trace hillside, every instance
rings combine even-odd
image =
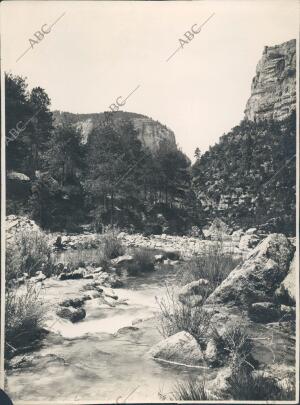
[[[258,62],[257,73],[252,83],[252,91],[246,107],[245,119],[228,133],[222,136],[218,143],[197,159],[192,169],[194,187],[198,198],[206,215],[208,221],[216,217],[221,217],[228,223],[235,226],[263,226],[268,230],[275,231],[279,229],[288,233],[294,233],[296,177],[295,168],[296,140],[296,124],[295,105],[296,83],[295,56],[295,39],[273,47],[265,47],[262,59]]]
[[[133,125],[134,129],[137,131],[139,140],[141,141],[143,146],[149,148],[152,152],[156,152],[158,150],[160,142],[165,141],[172,147],[176,148],[176,142],[174,132],[161,123],[143,115],[135,113],[122,111],[118,111],[111,114],[114,127],[119,127],[123,121],[130,121]],[[104,122],[104,112],[89,114],[74,114],[66,112],[55,111],[53,112],[54,124],[56,126],[64,122],[74,124],[76,128],[81,131],[83,138],[83,143],[86,143],[90,133],[99,123]]]

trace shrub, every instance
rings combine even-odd
[[[53,261],[51,255],[51,249],[48,237],[42,232],[38,231],[29,233],[23,231],[18,234],[11,240],[7,243],[6,252],[6,280],[9,281],[21,276],[24,272],[31,276],[33,276],[38,270],[42,270],[45,275],[49,277],[52,273],[53,267]]]
[[[165,338],[181,331],[189,332],[201,345],[206,338],[207,332],[210,325],[210,315],[204,310],[202,306],[192,306],[192,300],[187,299],[184,304],[179,301],[173,290],[167,288],[166,296],[160,300],[157,299],[160,310],[158,317],[158,330]]]
[[[114,233],[110,232],[105,235],[103,239],[103,254],[105,258],[109,259],[113,259],[124,254],[125,250],[121,242],[114,234]]]
[[[251,353],[253,348],[253,345],[251,339],[247,333],[245,329],[239,326],[233,326],[227,330],[221,338],[221,342],[219,342],[218,347],[223,346],[224,351],[229,355],[230,361],[231,366],[233,370],[240,370],[241,368],[246,369],[253,370],[257,364],[257,363],[253,358]]]
[[[150,272],[154,270],[154,256],[151,250],[149,250],[145,248],[136,249],[133,255],[133,262],[128,264],[128,273],[131,275],[137,275],[141,273]]]
[[[190,282],[203,278],[210,281],[210,286],[212,291],[218,286],[241,261],[241,258],[234,258],[232,252],[225,252],[224,247],[222,243],[218,243],[213,245],[210,245],[202,255],[193,258],[188,262],[184,263],[177,274],[177,279],[180,285],[184,285]]]
[[[174,400],[186,401],[209,400],[208,394],[205,388],[205,382],[203,379],[202,381],[189,379],[188,380],[181,382],[176,383],[173,389],[173,396],[172,394]]]
[[[46,307],[39,298],[40,290],[35,286],[33,284],[27,283],[24,290],[22,292],[15,289],[7,289],[5,297],[5,330],[6,354],[9,358],[18,348],[23,347],[30,346],[33,342],[40,334],[46,312]]]
[[[228,391],[234,400],[295,400],[295,391],[293,387],[286,389],[279,387],[275,378],[261,374],[255,374],[244,368],[241,368],[231,375],[228,380]]]

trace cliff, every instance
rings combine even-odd
[[[148,147],[153,152],[157,150],[161,141],[165,141],[175,148],[176,148],[176,142],[174,132],[161,123],[143,115],[129,112],[119,111],[112,114],[112,119],[114,126],[118,126],[123,121],[131,121],[138,134],[138,136],[144,147]],[[85,144],[91,131],[94,127],[102,121],[104,121],[104,113],[84,114],[74,114],[66,112],[54,111],[53,114],[55,126],[65,122],[73,124],[81,131],[83,142]]]
[[[245,111],[245,118],[252,121],[259,121],[267,119],[281,120],[289,116],[292,111],[296,109],[296,40],[292,39],[279,45],[272,46],[264,48],[263,55],[258,64],[256,70],[256,74],[252,82],[251,91],[251,95],[247,103]]]

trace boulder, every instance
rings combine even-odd
[[[155,359],[165,360],[170,362],[174,362],[187,365],[199,365],[204,363],[204,357],[199,345],[196,340],[192,335],[185,331],[181,331],[169,337],[155,345],[148,353]]]
[[[85,318],[86,314],[86,312],[83,308],[63,307],[56,312],[59,317],[70,320],[73,323],[75,323]]]
[[[280,311],[279,309],[274,303],[270,302],[256,302],[258,303],[254,303],[250,306],[248,314],[249,314],[249,318],[255,322],[266,323],[278,321],[280,317]]]
[[[286,237],[281,234],[271,234],[258,245],[248,256],[245,262],[237,266],[206,300],[206,304],[225,304],[229,303],[246,307],[255,302],[272,301],[276,289],[287,274],[290,262],[293,256],[294,248]]]
[[[290,304],[295,305],[296,299],[296,255],[294,255],[294,257],[290,265],[288,274],[282,282],[279,287],[276,291],[276,295],[278,299],[282,302]]]

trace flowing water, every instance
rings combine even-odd
[[[126,303],[115,307],[108,307],[99,306],[97,298],[86,302],[85,306],[87,317],[76,325],[64,320],[54,321],[50,319],[47,324],[51,331],[43,342],[43,347],[30,354],[31,364],[7,372],[7,388],[13,400],[66,400],[108,402],[147,402],[160,401],[159,393],[164,394],[169,393],[176,381],[192,375],[198,375],[207,371],[158,362],[149,357],[148,352],[153,345],[162,339],[156,328],[155,312],[158,308],[155,297],[161,297],[165,292],[165,282],[171,282],[174,277],[174,269],[162,266],[158,271],[138,277],[127,279],[125,288],[114,289],[120,299],[127,299]],[[46,280],[44,288],[45,300],[52,304],[74,295],[88,280],[70,280],[66,281]]]

